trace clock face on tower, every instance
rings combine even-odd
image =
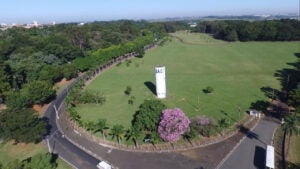
[[[163,73],[163,69],[159,68],[157,68],[156,71],[156,73]]]

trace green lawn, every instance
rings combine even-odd
[[[299,42],[247,42],[243,43],[239,42],[220,45],[192,45],[184,44],[173,38],[173,41],[150,51],[145,54],[144,58],[134,58],[128,68],[124,62],[121,66],[116,66],[105,72],[86,87],[91,90],[103,92],[107,100],[102,106],[90,104],[82,105],[78,105],[77,108],[84,121],[95,120],[99,118],[106,118],[111,127],[114,124],[121,124],[128,128],[132,119],[132,116],[144,99],[156,98],[155,96],[147,87],[144,83],[151,82],[155,84],[154,67],[157,65],[166,65],[167,98],[163,101],[169,108],[180,107],[190,118],[199,115],[204,115],[218,119],[225,116],[222,112],[226,112],[229,116],[235,119],[239,119],[237,108],[239,104],[243,111],[247,110],[252,102],[266,98],[260,90],[261,87],[268,86],[280,89],[280,83],[274,76],[275,71],[289,66],[285,63],[297,61],[294,53],[299,52]],[[127,85],[132,87],[132,95],[136,98],[133,106],[128,104],[129,97],[124,94]],[[210,94],[205,94],[202,90],[208,86],[214,87],[214,92]],[[194,34],[186,34],[186,39],[190,39],[194,38]],[[179,32],[180,36],[184,33]]]
[[[221,40],[214,39],[211,34],[210,35],[202,33],[192,33],[188,31],[179,31],[175,33],[171,33],[171,35],[180,39],[185,43],[197,45],[219,45],[226,44],[229,43]]]
[[[21,161],[28,158],[40,153],[46,153],[48,152],[46,146],[42,144],[44,143],[35,144],[31,143],[27,144],[19,143],[21,144],[13,145],[12,141],[7,143],[0,143],[0,163],[5,164],[16,159],[18,159]],[[63,161],[61,159],[57,159],[58,166],[57,169],[71,169],[71,167]]]

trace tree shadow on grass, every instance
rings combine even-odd
[[[250,104],[250,109],[254,109],[259,111],[263,113],[264,113],[264,115],[268,117],[272,117],[278,119],[280,119],[286,115],[289,111],[289,109],[287,105],[281,101],[279,100],[274,100],[271,102],[270,102],[263,100],[259,100]]]
[[[278,69],[274,75],[281,83],[282,89],[282,99],[286,99],[289,91],[293,90],[293,89],[297,88],[298,83],[300,80],[299,72],[300,68],[300,60],[297,61],[292,63],[288,63],[286,64],[292,66],[292,68],[286,68],[279,70]],[[294,55],[298,58],[300,58],[300,53],[294,53]]]
[[[267,108],[269,107],[270,103],[268,101],[262,100],[258,100],[256,101],[251,103],[250,108],[251,109],[253,109],[264,112],[267,112]]]
[[[155,84],[151,83],[153,82],[147,81],[145,83],[144,81],[144,85],[155,95],[156,95],[156,88]]]
[[[265,169],[265,162],[266,150],[263,148],[259,146],[256,146],[255,149],[254,160],[253,162],[257,169]]]
[[[261,87],[260,89],[265,95],[267,97],[273,100],[281,99],[282,97],[282,93],[277,89],[272,88],[268,86],[263,86],[265,87]]]

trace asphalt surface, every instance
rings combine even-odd
[[[44,139],[51,151],[52,152],[56,154],[61,158],[68,162],[69,164],[75,168],[84,169],[97,169],[96,164],[100,161],[74,145],[66,139],[58,129],[56,122],[56,114],[54,106],[58,109],[62,103],[67,93],[67,89],[65,89],[61,94],[57,96],[56,100],[53,101],[49,106],[44,115],[44,116],[48,122],[49,128],[50,126],[48,135]]]
[[[228,158],[220,167],[219,169],[264,169],[265,167],[266,149],[267,145],[271,145],[274,130],[279,124],[278,122],[271,119],[266,118],[266,119],[261,120],[252,132],[251,131],[247,133],[246,137],[241,143],[233,152]]]

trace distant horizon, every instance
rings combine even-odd
[[[40,24],[51,24],[54,22],[56,23],[54,24],[71,23],[83,23],[102,22],[106,22],[115,21],[128,20],[139,21],[143,20],[150,21],[155,21],[171,19],[182,19],[186,18],[190,19],[194,18],[196,19],[210,17],[229,17],[256,16],[262,16],[266,15],[275,16],[300,16],[296,13],[274,14],[269,14],[265,13],[267,14],[250,14],[232,15],[213,15],[195,16],[177,16],[167,17],[169,16],[158,18],[150,18],[146,19],[140,18],[142,19],[124,18],[113,19],[103,20],[65,20],[67,21],[61,20],[63,21],[55,20],[46,20],[48,21],[42,20],[44,21],[36,20],[32,20],[28,19],[28,21],[16,22],[0,22],[0,24],[6,24],[10,25],[15,24],[22,24],[20,25],[27,24],[31,24],[35,21],[37,21],[39,25]]]
[[[150,1],[144,0],[132,0],[128,1],[122,0],[112,0],[103,2],[98,0],[88,0],[84,1],[80,0],[46,0],[42,1],[36,0],[9,0],[11,1],[2,2],[0,8],[0,23],[12,24],[13,23],[21,24],[30,23],[37,21],[44,24],[54,22],[59,23],[82,22],[105,21],[110,21],[126,19],[133,20],[154,20],[168,18],[196,17],[215,16],[232,16],[255,15],[288,15],[290,14],[299,15],[299,0],[262,0],[241,1],[239,0],[228,0],[219,2],[218,0],[203,1],[193,0],[187,0],[183,1],[179,0],[165,0],[161,1],[155,0]]]

